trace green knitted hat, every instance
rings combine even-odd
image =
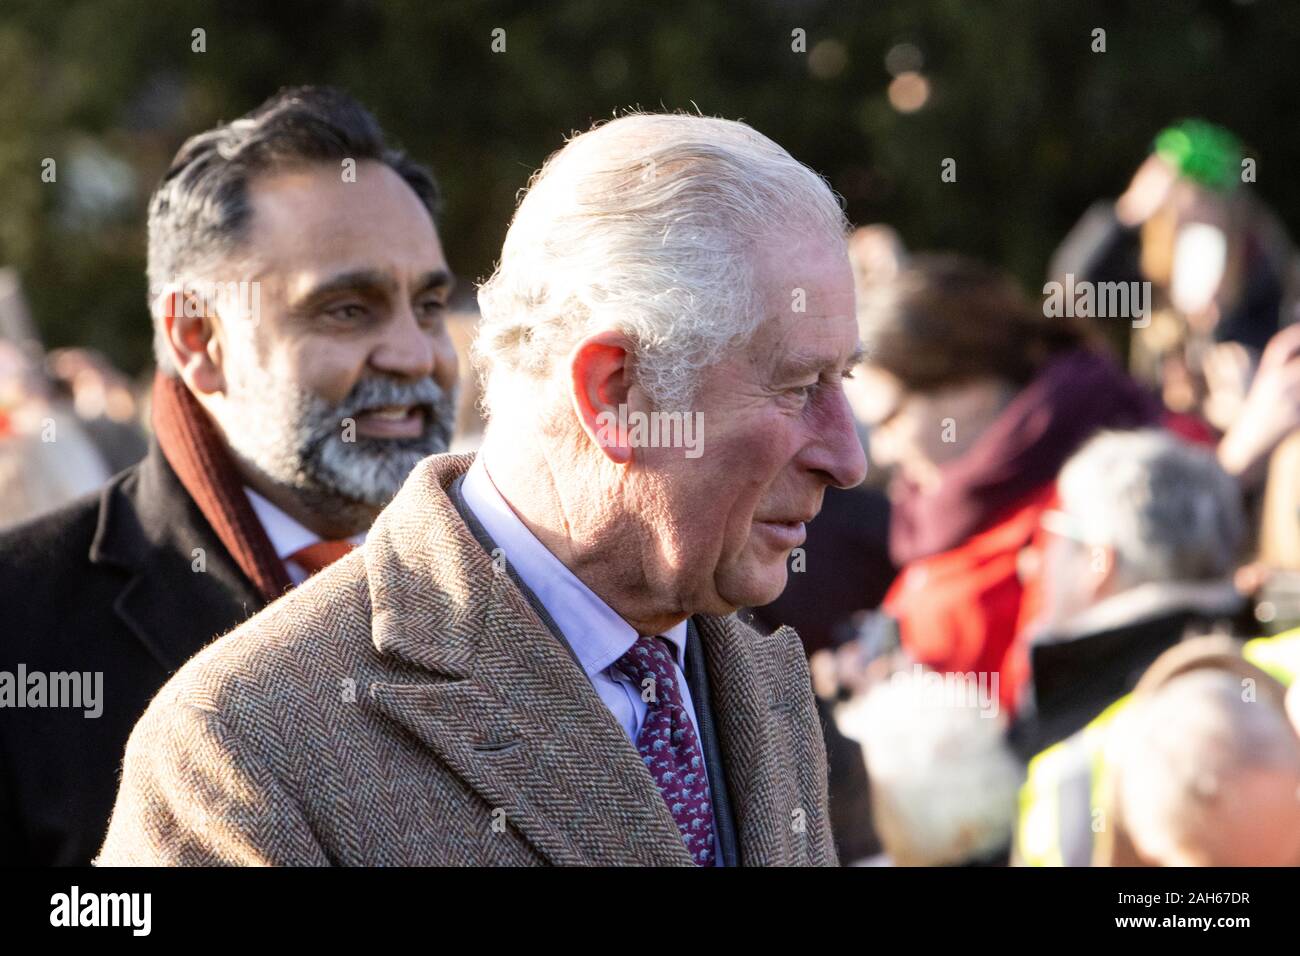
[[[1179,176],[1211,189],[1222,191],[1232,190],[1240,183],[1242,152],[1241,141],[1227,129],[1203,120],[1188,119],[1159,133],[1155,141],[1154,152],[1176,169]]]

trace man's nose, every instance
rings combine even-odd
[[[857,487],[865,478],[867,471],[867,459],[858,434],[850,406],[842,391],[838,391],[827,401],[825,412],[816,423],[816,437],[805,450],[804,461],[806,467],[825,474],[829,483],[841,488]]]
[[[403,307],[393,314],[382,330],[382,336],[371,351],[369,363],[374,370],[395,378],[416,380],[431,376],[434,372],[438,361],[434,332],[422,327],[409,307]]]

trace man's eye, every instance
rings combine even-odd
[[[819,382],[814,382],[809,384],[792,388],[787,391],[802,403],[805,403],[813,397],[813,393]]]
[[[446,303],[438,300],[429,300],[420,304],[419,308],[421,313],[426,316],[436,317],[441,315],[446,311],[447,307]]]
[[[365,306],[354,303],[349,303],[330,308],[326,310],[326,314],[334,318],[345,321],[356,321],[365,317],[367,313]]]

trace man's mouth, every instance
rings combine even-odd
[[[423,435],[427,419],[425,406],[413,404],[399,404],[373,407],[359,412],[355,415],[356,429],[359,436],[370,438],[417,438]]]
[[[812,518],[781,518],[757,519],[753,523],[754,527],[767,541],[780,550],[790,550],[803,544],[806,539],[806,521]]]

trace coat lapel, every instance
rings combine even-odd
[[[124,585],[112,609],[167,673],[172,673],[210,641],[260,610],[265,603],[234,563],[164,459],[156,443],[151,443],[149,454],[132,473],[107,485],[101,495],[99,521],[89,555],[91,563],[116,567],[125,572]]]
[[[376,683],[369,688],[372,703],[427,746],[548,860],[557,864],[606,864],[693,865],[671,816],[638,753],[564,646],[551,634],[513,582],[478,545],[444,489],[468,469],[473,457],[442,455],[423,462],[373,528],[364,548],[373,609],[373,640],[380,654],[409,667],[409,680]]]
[[[791,767],[782,760],[791,756],[781,742],[800,739],[787,725],[801,698],[791,682],[804,672],[792,655],[803,653],[796,634],[786,626],[767,636],[742,626],[734,617],[700,617],[696,618],[705,651],[713,697],[713,707],[737,833],[741,866],[781,865],[808,859],[800,834],[799,813],[817,813],[817,807],[799,807],[798,789],[791,789]]]

